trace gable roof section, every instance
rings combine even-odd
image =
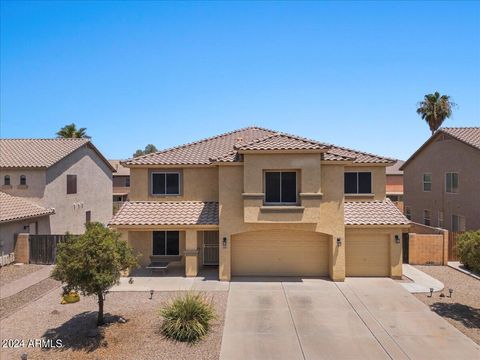
[[[436,139],[442,134],[446,134],[457,140],[478,150],[480,150],[480,127],[454,127],[450,128],[441,128],[438,130],[421,146],[410,156],[400,168],[403,171],[408,164],[422,151]]]
[[[54,209],[48,209],[32,203],[23,198],[10,195],[4,192],[0,192],[0,222],[2,223],[43,216],[54,214]]]
[[[0,139],[0,168],[49,168],[64,158],[83,146],[88,146],[103,160],[112,171],[116,171],[92,143],[89,139],[81,138],[53,138],[51,139]]]
[[[258,127],[249,127],[202,140],[123,161],[122,164],[126,166],[149,165],[208,165],[219,162],[227,163],[242,162],[242,156],[238,153],[243,151],[282,150],[325,150],[321,158],[326,161],[351,161],[355,163],[371,163],[386,164],[393,163],[395,160],[359,151],[323,143],[297,136]]]
[[[218,202],[184,201],[172,202],[144,201],[131,201],[125,203],[119,210],[109,223],[111,225],[218,225],[219,221],[219,217]]]
[[[110,164],[116,171],[113,175],[116,176],[129,176],[130,174],[130,169],[122,165],[120,160],[108,160]]]
[[[344,203],[344,217],[345,225],[408,225],[410,222],[390,200],[387,198],[382,201],[350,201]]]
[[[400,168],[404,163],[405,162],[401,160],[397,160],[393,165],[386,167],[386,175],[403,175],[403,171],[400,170]]]

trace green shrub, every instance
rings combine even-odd
[[[457,242],[457,246],[460,259],[463,264],[468,268],[476,272],[480,272],[480,230],[475,231],[469,231],[462,234],[458,237]]]
[[[187,293],[188,294],[177,297],[163,306],[160,310],[160,314],[163,318],[163,322],[161,326],[161,331],[167,337],[179,341],[194,342],[206,335],[209,329],[209,322],[217,318],[212,303],[207,301],[204,295]]]

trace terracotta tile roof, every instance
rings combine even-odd
[[[388,198],[382,201],[349,201],[344,203],[344,217],[345,225],[406,225],[410,222]]]
[[[304,150],[327,149],[327,153],[322,154],[324,161],[352,161],[356,163],[390,163],[394,160],[376,155],[340,147],[293,135],[257,127],[249,127],[235,131],[199,141],[131,159],[122,162],[124,166],[135,165],[206,165],[216,162],[241,162],[243,157],[239,155],[237,150]]]
[[[32,203],[21,197],[13,196],[3,192],[0,192],[0,222],[7,222],[36,217],[54,214],[54,209],[48,209]]]
[[[130,169],[126,167],[125,167],[121,164],[120,160],[108,160],[112,167],[115,168],[116,171],[117,172],[112,175],[117,176],[129,176],[130,174]]]
[[[401,160],[397,160],[393,165],[386,167],[386,174],[389,175],[403,175],[403,171],[399,169],[404,163],[405,162]]]
[[[174,202],[142,201],[131,201],[124,204],[110,222],[110,225],[218,225],[219,221],[219,211],[217,202],[184,201]]]
[[[275,134],[267,136],[239,146],[235,146],[236,149],[241,151],[244,150],[312,150],[325,149],[331,147],[328,145],[326,145],[319,142],[288,134],[280,133],[275,133]]]
[[[442,128],[438,131],[448,134],[453,137],[476,148],[480,150],[480,127],[453,127],[449,128]]]
[[[116,171],[92,143],[89,139],[81,138],[53,138],[51,139],[0,139],[0,168],[47,168],[53,165],[65,157],[83,146],[90,146],[96,154],[114,171]]]

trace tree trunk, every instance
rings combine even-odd
[[[97,326],[100,326],[104,324],[104,318],[103,313],[104,301],[103,294],[102,292],[98,292],[97,297],[98,295],[98,302],[99,308],[98,313]]]

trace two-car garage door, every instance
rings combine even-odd
[[[233,276],[328,276],[328,245],[327,236],[313,232],[293,231],[257,231],[239,234],[232,237],[232,247],[231,260]]]

